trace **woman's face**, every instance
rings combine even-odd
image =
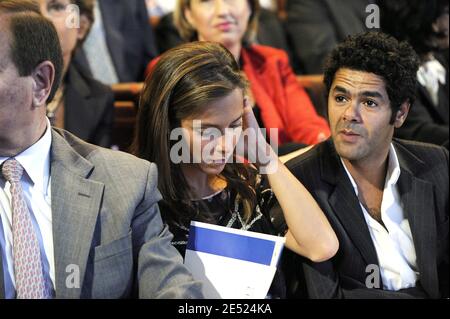
[[[71,14],[69,5],[73,3],[69,0],[40,0],[40,6],[42,14],[50,20],[52,21],[58,33],[59,38],[63,53],[65,56],[69,54],[75,49],[78,38],[78,29],[74,26],[70,24],[70,14]]]
[[[185,9],[184,14],[186,18],[191,25],[197,32],[200,41],[210,41],[220,43],[226,47],[232,47],[241,42],[246,32],[251,14],[250,2],[246,0],[190,0],[190,7]]]
[[[243,103],[244,99],[242,89],[236,89],[228,95],[209,104],[201,115],[185,119],[181,121],[181,126],[185,131],[189,138],[190,151],[193,161],[190,165],[195,165],[199,170],[208,175],[219,175],[223,170],[228,160],[232,157],[233,153],[242,131],[242,118],[244,105]]]
[[[80,17],[78,7],[74,6],[73,1],[69,0],[39,0],[41,13],[53,23],[57,31],[64,59],[65,66],[66,68],[72,54],[75,49],[78,41],[82,40],[85,37],[86,33],[90,26],[89,20],[84,15]]]

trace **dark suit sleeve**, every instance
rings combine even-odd
[[[287,2],[287,10],[288,15],[287,22],[287,31],[292,43],[295,55],[299,59],[301,68],[308,74],[315,74],[322,73],[323,62],[327,54],[334,48],[337,43],[337,37],[326,8],[321,0],[293,0]]]
[[[351,278],[339,276],[335,269],[332,261],[320,263],[316,263],[303,259],[302,265],[303,269],[303,276],[307,288],[308,296],[314,299],[327,299],[331,298],[352,299],[372,299],[391,298],[402,299],[425,298],[426,294],[419,287],[400,290],[401,291],[390,291],[368,288],[359,282]]]
[[[147,185],[144,197],[137,209],[132,223],[133,245],[138,256],[137,282],[139,294],[139,298],[165,298],[170,299],[179,298],[183,299],[202,298],[201,286],[199,282],[195,282],[187,269],[183,264],[183,259],[176,249],[170,244],[173,236],[169,231],[167,226],[163,224],[159,211],[158,202],[162,197],[157,189],[157,169],[155,164],[151,164],[148,172],[147,181]]]

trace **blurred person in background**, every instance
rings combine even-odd
[[[145,68],[149,61],[158,55],[158,51],[156,47],[152,27],[149,21],[145,0],[94,0],[94,22],[81,50],[78,50],[75,59],[78,63],[88,69],[94,78],[107,85],[123,82],[138,82],[143,81]]]
[[[408,41],[419,55],[420,59],[420,65],[417,75],[417,98],[404,125],[395,131],[396,136],[401,138],[448,146],[449,134],[449,71],[448,67],[449,33],[449,6],[447,0],[431,0],[427,1],[413,0],[401,0],[395,1],[379,0],[382,31],[392,35],[402,41]]]
[[[349,35],[353,35],[367,31],[365,21],[368,14],[366,11],[367,6],[376,1],[374,0],[347,0],[343,1],[329,0],[286,0],[287,28],[288,36],[292,44],[295,57],[298,59],[299,66],[299,70],[307,74],[322,74],[324,61],[327,55],[337,44],[341,42]]]
[[[283,21],[285,16],[283,9],[284,7],[284,0],[272,1],[260,0],[261,8],[258,18],[258,25],[256,43],[281,49],[287,52],[291,62],[295,62],[293,55],[288,42]],[[155,33],[158,49],[162,53],[178,45],[187,42],[182,37],[174,24],[174,20],[173,13],[175,6],[177,0],[173,0],[166,2],[162,0],[147,0],[154,3],[162,2],[161,5],[154,6],[157,17],[155,16],[152,23],[155,23]],[[163,12],[167,14],[159,16]]]
[[[96,80],[81,66],[72,58],[77,47],[81,46],[93,23],[93,0],[35,0],[40,3],[40,8],[43,15],[53,22],[58,34],[63,54],[64,65],[62,82],[52,102],[47,105],[47,115],[53,126],[65,129],[82,139],[90,143],[105,147],[111,147],[111,133],[114,115],[114,99],[111,88]],[[79,17],[74,16],[78,12],[71,10],[70,5],[76,5],[79,9]],[[79,26],[67,24],[79,22]],[[70,20],[73,16],[76,20]]]

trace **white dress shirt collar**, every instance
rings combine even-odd
[[[19,154],[14,157],[22,166],[27,175],[34,186],[39,191],[43,193],[41,194],[47,195],[50,172],[50,152],[52,139],[51,130],[51,126],[49,121],[47,118],[47,126],[46,131],[42,137],[34,144]],[[0,157],[0,165],[9,158],[10,157]]]

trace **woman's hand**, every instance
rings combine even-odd
[[[241,141],[243,139],[246,158],[259,169],[262,174],[268,174],[272,173],[277,169],[278,163],[278,156],[267,142],[267,140],[260,128],[253,112],[252,104],[249,97],[245,96],[244,101],[243,124],[243,134],[241,137]]]

